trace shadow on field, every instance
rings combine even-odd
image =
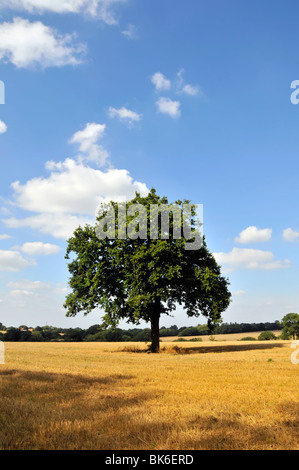
[[[246,344],[234,345],[221,345],[205,346],[201,346],[193,347],[193,346],[186,348],[191,353],[219,353],[226,352],[241,351],[258,350],[278,348],[285,347],[284,343],[276,343],[271,343]]]
[[[165,402],[159,402],[161,394],[160,386],[137,392],[136,387],[140,378],[131,375],[117,374],[105,377],[100,377],[16,370],[0,370],[0,450],[126,450],[130,449],[139,450],[226,450],[267,449],[298,449],[298,427],[299,403],[286,402],[278,407],[274,405],[273,411],[278,413],[278,420],[266,420],[266,424],[253,420],[244,420],[244,415],[223,411],[202,410],[204,414],[193,412],[193,416],[186,419],[185,402],[181,406],[178,400],[175,416],[169,416]]]
[[[70,450],[95,448],[104,448],[109,449],[110,444],[105,435],[107,430],[119,433],[118,416],[136,408],[140,410],[144,407],[144,402],[152,398],[151,392],[135,392],[134,387],[134,375],[116,374],[101,377],[17,370],[0,370],[0,450],[56,450],[65,449]]]
[[[246,344],[234,345],[227,345],[199,346],[183,346],[173,345],[165,346],[161,345],[160,349],[160,353],[179,354],[188,354],[197,353],[201,354],[208,353],[219,353],[239,351],[260,350],[267,349],[280,348],[285,347],[285,343],[273,342],[269,343]],[[146,353],[150,354],[148,349],[136,347],[135,345],[131,347],[127,346],[114,352]]]
[[[290,413],[290,419],[274,423],[259,424],[249,425],[244,423],[240,414],[230,415],[199,417],[188,423],[188,429],[200,429],[202,436],[200,439],[196,438],[187,438],[184,443],[184,449],[227,450],[227,449],[238,450],[244,450],[265,449],[298,450],[298,433],[296,427],[296,422],[298,424],[298,405],[296,414],[296,406],[292,403],[289,411],[293,410],[293,417]]]

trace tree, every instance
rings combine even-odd
[[[262,341],[267,340],[273,340],[277,339],[273,332],[269,331],[264,331],[258,336],[258,340]]]
[[[151,324],[151,352],[159,352],[159,322],[162,314],[169,314],[175,309],[177,304],[183,305],[188,316],[198,316],[202,314],[207,317],[210,329],[221,321],[221,314],[229,306],[231,294],[228,290],[228,280],[222,276],[214,257],[208,250],[204,238],[199,249],[190,249],[190,241],[195,240],[197,235],[194,216],[196,211],[194,204],[188,217],[183,214],[183,205],[190,201],[178,201],[174,204],[181,209],[180,221],[183,225],[189,223],[189,236],[177,237],[177,220],[173,212],[169,214],[169,229],[167,233],[162,223],[162,212],[172,207],[166,197],[159,197],[153,188],[146,198],[137,193],[134,199],[126,203],[126,213],[117,203],[112,201],[109,206],[102,207],[98,214],[96,226],[78,227],[68,242],[66,254],[70,276],[69,283],[72,292],[67,296],[64,306],[67,311],[67,316],[75,316],[81,311],[86,315],[97,308],[104,309],[103,325],[116,327],[121,318],[136,325],[142,320]],[[155,220],[159,221],[158,230],[153,238],[151,230],[152,225]],[[104,227],[107,231],[107,238],[99,237],[98,226]],[[152,207],[158,208],[158,220],[152,211]],[[144,208],[146,220],[140,218]],[[111,207],[114,218],[108,217]],[[127,229],[124,233],[124,222]],[[139,209],[136,213],[137,204]]]
[[[295,313],[289,313],[283,317],[282,322],[281,321],[283,328],[283,333],[285,337],[289,337],[291,336],[294,340],[299,338],[299,314]]]

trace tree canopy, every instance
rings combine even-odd
[[[187,236],[176,237],[175,215],[169,212],[169,229],[166,234],[161,224],[162,212],[171,206],[166,197],[159,197],[153,188],[146,197],[142,197],[137,192],[134,199],[126,203],[125,213],[115,201],[108,206],[113,208],[114,218],[107,218],[109,208],[103,206],[99,212],[96,226],[78,227],[68,242],[66,254],[70,276],[69,283],[72,292],[66,297],[65,306],[68,316],[75,316],[80,312],[87,314],[98,308],[104,310],[103,323],[107,326],[117,326],[121,319],[137,325],[141,320],[151,323],[151,352],[159,352],[159,322],[162,314],[170,314],[178,304],[183,306],[189,317],[203,315],[207,318],[210,329],[221,321],[221,315],[227,308],[230,302],[231,295],[228,289],[229,282],[221,273],[215,259],[208,249],[204,237],[200,246],[190,247],[190,239],[196,239],[197,234],[194,217],[195,209],[194,204],[189,219],[190,230]],[[153,220],[152,206],[160,208],[157,238],[152,239],[150,230]],[[134,211],[139,204],[139,216],[141,211],[140,207],[145,208],[146,220],[146,227]],[[107,237],[99,237],[97,229],[98,225],[105,226]],[[190,201],[176,201],[175,206],[181,208]],[[184,215],[181,215],[181,223],[185,222]],[[128,230],[124,233],[124,221]]]
[[[290,313],[286,315],[285,315],[282,320],[283,332],[285,336],[290,336],[294,339],[299,338],[299,314],[295,313]]]

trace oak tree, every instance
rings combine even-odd
[[[229,306],[231,295],[228,289],[229,282],[221,273],[220,267],[208,249],[203,236],[200,246],[192,246],[191,237],[195,240],[198,230],[194,225],[196,208],[192,205],[191,216],[187,217],[189,225],[189,235],[178,237],[175,233],[175,217],[170,209],[168,230],[163,227],[161,221],[163,210],[175,207],[169,204],[167,197],[159,197],[153,188],[145,198],[136,192],[135,198],[125,204],[125,209],[115,202],[110,203],[114,217],[106,218],[109,210],[105,205],[99,212],[95,226],[78,227],[68,242],[66,254],[70,276],[69,283],[71,291],[67,297],[64,306],[67,311],[67,316],[75,316],[80,312],[87,314],[96,309],[104,310],[103,325],[116,327],[121,319],[136,325],[142,320],[151,324],[151,352],[159,352],[159,322],[162,314],[170,315],[178,305],[182,305],[189,317],[206,316],[210,329],[221,321],[221,315]],[[154,238],[152,234],[153,220],[158,215],[159,224]],[[99,238],[98,226],[105,227],[107,236]],[[176,201],[175,206],[181,208],[190,201]],[[136,217],[136,208],[145,216],[146,220]],[[181,223],[187,222],[181,209]],[[153,207],[162,210],[157,212],[151,211]]]

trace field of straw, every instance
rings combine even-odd
[[[75,450],[79,449],[118,450],[239,450],[269,449],[298,450],[299,446],[299,366],[291,362],[291,342],[278,340],[260,342],[226,341],[195,343],[162,343],[162,353],[154,355],[146,352],[146,344],[140,343],[5,343],[5,364],[0,366],[0,450]]]

